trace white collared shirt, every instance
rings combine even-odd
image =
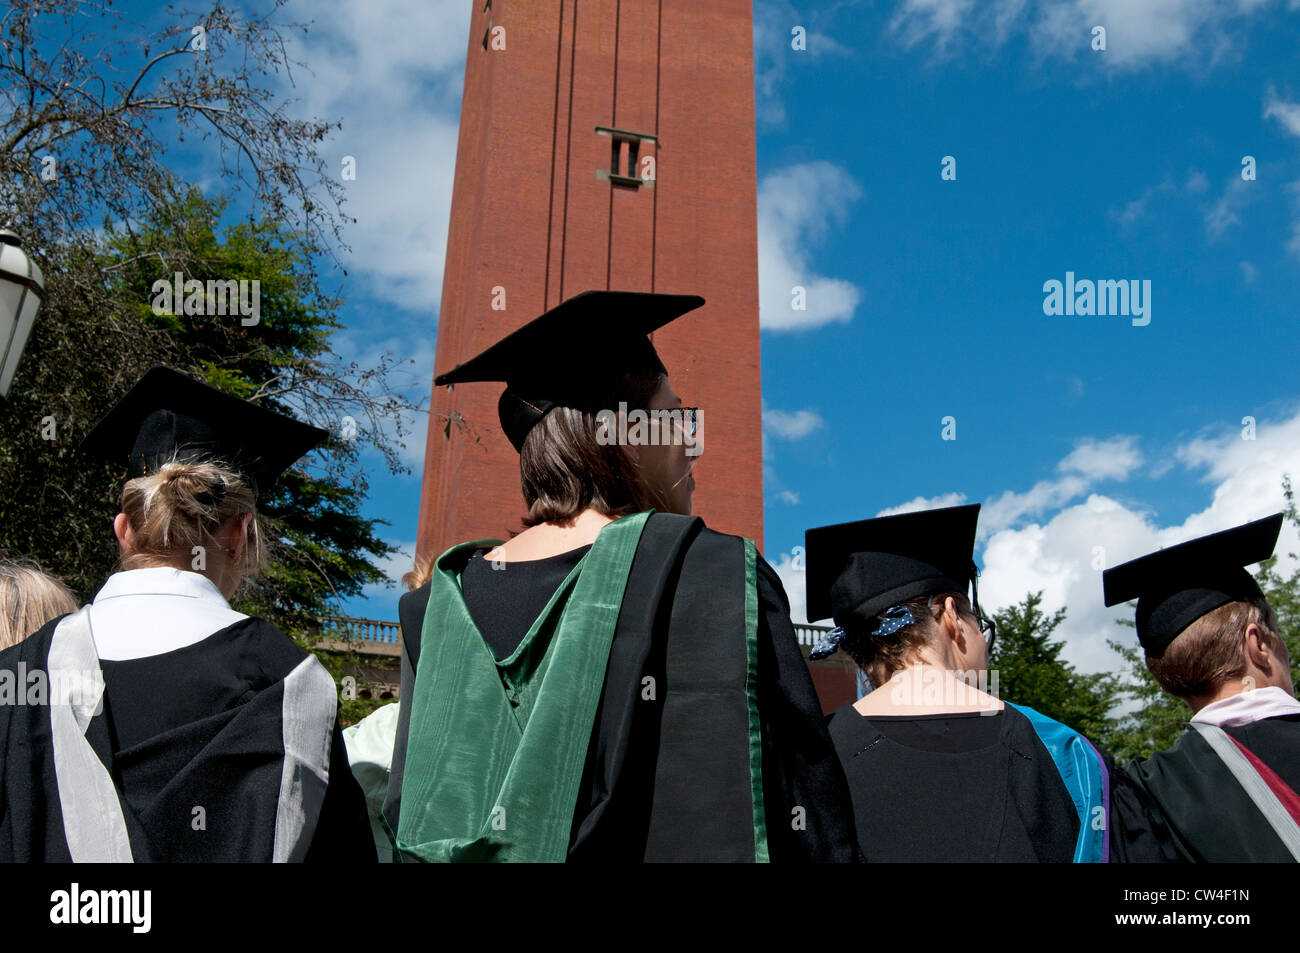
[[[1224,728],[1250,724],[1263,719],[1276,716],[1300,714],[1300,702],[1280,687],[1270,686],[1242,692],[1207,705],[1194,715],[1191,721]]]
[[[205,575],[168,567],[156,567],[119,572],[111,576],[95,597],[89,609],[92,633],[100,660],[120,661],[157,655],[194,644],[248,616],[233,610],[213,583]]]

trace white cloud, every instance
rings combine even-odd
[[[787,118],[782,94],[787,67],[795,56],[815,61],[825,56],[847,55],[851,50],[827,34],[816,30],[811,24],[807,14],[813,14],[812,10],[799,11],[791,4],[782,0],[756,0],[753,9],[753,44],[756,120],[763,125],[782,125]],[[794,50],[792,44],[794,27],[802,27],[805,32],[805,50]]]
[[[1013,32],[1022,32],[1038,57],[1045,62],[1090,55],[1101,68],[1134,71],[1178,61],[1194,68],[1240,57],[1239,39],[1228,28],[1270,5],[1272,0],[1034,0],[995,0],[991,2],[968,0],[901,0],[891,21],[891,28],[907,46],[930,42],[939,56],[970,50],[982,56],[1006,43]],[[1094,51],[1091,47],[1095,25],[1106,28],[1106,51]],[[1298,9],[1293,0],[1289,9]]]
[[[1093,494],[1080,503],[1058,511],[1048,522],[998,530],[984,545],[980,589],[981,606],[990,613],[1020,602],[1028,593],[1043,591],[1043,609],[1050,613],[1067,606],[1067,618],[1054,636],[1066,642],[1064,657],[1087,672],[1114,668],[1116,657],[1106,644],[1106,639],[1133,640],[1132,632],[1117,626],[1117,620],[1132,614],[1125,607],[1105,608],[1102,598],[1101,569],[1129,558],[1116,555],[1121,551],[1135,556],[1154,548],[1152,531],[1143,516],[1102,495]]]
[[[1136,438],[1129,436],[1118,436],[1108,440],[1100,441],[1089,438],[1082,441],[1058,465],[1058,471],[1066,473],[1075,472],[1093,481],[1108,480],[1122,481],[1143,462],[1136,444]]]
[[[902,504],[884,509],[875,514],[879,517],[963,505],[966,501],[966,495],[957,491],[930,498],[919,496]]]
[[[1264,118],[1276,118],[1282,125],[1285,131],[1291,136],[1300,137],[1300,103],[1288,102],[1280,99],[1271,87],[1268,91],[1263,114]]]
[[[979,533],[982,540],[1001,530],[1008,529],[1026,518],[1033,518],[1059,508],[1089,492],[1097,483],[1108,481],[1123,481],[1141,464],[1142,458],[1134,437],[1117,436],[1104,440],[1084,438],[1057,464],[1058,478],[1039,481],[1024,493],[1008,490],[984,503],[981,512]]]
[[[1057,479],[1039,481],[1027,491],[1022,493],[1009,490],[983,504],[980,521],[980,536],[985,537],[998,530],[1011,526],[1024,518],[1035,516],[1062,505],[1086,492],[1091,482],[1080,475],[1067,475]]]
[[[904,0],[891,21],[891,28],[901,33],[906,44],[915,45],[932,37],[939,51],[944,51],[966,24],[975,7],[974,0]]]
[[[356,180],[342,182],[348,194],[344,212],[359,219],[343,236],[353,251],[342,260],[366,291],[380,299],[415,312],[436,313],[443,272],[470,6],[458,0],[377,0],[364,4],[294,0],[287,10],[293,18],[313,21],[309,32],[292,36],[291,53],[311,66],[311,73],[296,72],[294,94],[302,100],[302,113],[343,122],[326,145],[338,179],[345,155],[356,158]]]
[[[778,495],[778,499],[782,502],[792,505],[797,505],[800,501],[800,497],[798,493],[790,490],[782,490]]]
[[[1256,281],[1258,277],[1258,268],[1250,262],[1242,260],[1240,266],[1244,281],[1249,285],[1253,285]]]
[[[1267,93],[1264,112],[1264,118],[1277,118],[1287,133],[1300,138],[1300,103],[1288,102],[1280,99],[1271,86]],[[1292,226],[1292,233],[1287,245],[1288,252],[1300,260],[1300,180],[1287,185],[1287,190],[1292,196],[1294,215]],[[1293,0],[1292,9],[1300,8],[1300,0]]]
[[[992,611],[1019,602],[1028,592],[1044,590],[1044,607],[1048,612],[1067,606],[1068,616],[1056,635],[1066,641],[1065,657],[1083,670],[1096,671],[1114,667],[1116,658],[1106,645],[1107,638],[1133,642],[1132,630],[1119,627],[1115,620],[1132,616],[1124,606],[1107,609],[1102,603],[1101,570],[1158,549],[1268,515],[1284,508],[1281,481],[1284,474],[1300,475],[1300,411],[1278,421],[1259,419],[1255,440],[1243,440],[1237,429],[1185,441],[1172,455],[1179,465],[1199,474],[1211,491],[1209,504],[1178,523],[1161,524],[1156,510],[1094,493],[1071,505],[1060,504],[1046,521],[996,528],[984,545],[980,595],[986,609]],[[1300,539],[1288,523],[1277,548],[1284,573],[1295,566],[1289,555],[1300,550]]]
[[[806,584],[801,553],[800,560],[797,564],[792,553],[781,553],[775,561],[768,559],[781,581],[789,599],[791,608],[790,619],[797,624],[808,622],[806,615]]]
[[[815,410],[805,409],[794,411],[786,411],[770,408],[765,403],[762,414],[763,428],[776,437],[789,440],[797,440],[824,426],[824,420]]]
[[[1145,218],[1149,200],[1152,194],[1152,190],[1148,189],[1139,198],[1129,202],[1118,212],[1112,212],[1112,216],[1125,228],[1129,228]]]
[[[1223,193],[1205,212],[1205,223],[1208,235],[1211,241],[1218,239],[1232,226],[1240,223],[1239,213],[1253,196],[1254,183],[1242,179],[1239,175],[1234,175],[1228,182]]]
[[[845,171],[823,160],[783,168],[766,176],[758,188],[758,249],[761,328],[768,330],[806,330],[833,322],[849,322],[861,298],[861,292],[852,282],[818,275],[811,263],[811,246],[828,237],[832,227],[846,224],[849,204],[861,197],[861,189]],[[804,288],[804,310],[794,309],[793,287]]]
[[[1112,211],[1111,216],[1119,222],[1122,227],[1129,228],[1146,219],[1149,205],[1152,198],[1158,193],[1177,192],[1172,180],[1166,179],[1159,184],[1146,189],[1139,198],[1129,202],[1118,212]]]
[[[331,338],[331,347],[342,361],[353,363],[363,369],[377,367],[384,356],[402,361],[388,374],[388,383],[393,389],[413,402],[428,408],[435,356],[435,342],[431,321],[429,333],[375,340],[366,339],[351,329],[341,330]],[[403,434],[400,438],[392,421],[387,421],[386,437],[393,443],[400,439],[404,446],[397,451],[401,462],[411,468],[415,479],[422,477],[429,417],[427,411],[402,414]]]

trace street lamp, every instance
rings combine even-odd
[[[40,269],[22,249],[19,237],[11,231],[0,228],[0,398],[6,397],[44,295],[44,281]]]

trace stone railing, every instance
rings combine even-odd
[[[806,624],[794,624],[795,633],[799,645],[810,647],[814,646],[824,633],[831,631],[831,626],[818,625]]]
[[[392,656],[401,655],[401,632],[399,623],[343,616],[327,616],[320,619],[321,637],[316,648],[338,651],[354,651],[362,654]],[[822,635],[831,630],[830,626],[807,624],[794,624],[798,645],[813,647]]]
[[[401,631],[399,623],[386,621],[342,616],[320,617],[321,637],[316,648],[335,651],[353,651],[361,654],[387,656],[399,656],[401,652]]]

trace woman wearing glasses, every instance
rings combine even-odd
[[[806,535],[808,618],[833,617],[837,626],[813,652],[814,659],[844,649],[867,676],[874,690],[831,715],[830,733],[850,785],[860,848],[867,861],[1067,862],[1108,860],[1110,851],[1107,837],[1108,775],[1106,760],[1083,736],[1039,713],[1002,702],[987,672],[994,628],[979,610],[973,556],[979,505],[897,515],[809,530]]]
[[[401,702],[384,818],[401,859],[428,861],[850,860],[855,852],[849,796],[790,624],[788,603],[778,578],[749,540],[708,530],[691,512],[694,464],[701,450],[695,412],[675,396],[648,334],[704,303],[694,296],[591,291],[569,299],[435,381],[441,384],[505,383],[498,407],[502,428],[519,454],[525,529],[507,541],[480,540],[453,547],[436,559],[428,580],[398,604],[405,642]]]

